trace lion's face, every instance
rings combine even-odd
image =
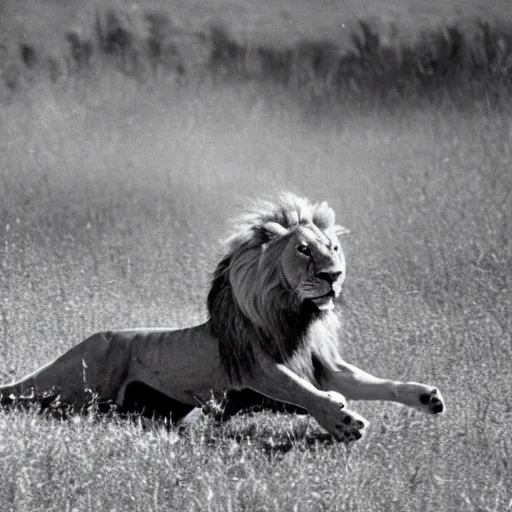
[[[329,310],[334,308],[333,299],[340,295],[345,275],[345,258],[338,239],[333,229],[329,230],[322,230],[314,225],[304,225],[296,228],[288,238],[286,245],[282,253],[281,266],[283,276],[291,290],[298,298],[301,303],[307,300],[311,301],[321,310]]]
[[[312,349],[323,361],[329,361],[337,349],[338,317],[334,314],[316,314],[315,309],[328,312],[334,308],[333,299],[340,295],[345,275],[345,259],[337,236],[349,232],[335,221],[335,213],[326,202],[314,203],[290,193],[279,194],[275,201],[258,201],[244,214],[238,218],[234,230],[226,240],[227,253],[217,266],[208,297],[209,322],[210,330],[219,340],[220,357],[228,373],[238,379],[254,365],[256,356],[261,350],[276,361],[294,360],[297,368],[313,382],[316,378],[313,366]]]

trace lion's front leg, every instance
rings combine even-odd
[[[241,387],[248,387],[272,399],[299,406],[305,409],[328,431],[339,441],[353,441],[361,438],[368,426],[368,422],[361,416],[354,412],[347,409],[345,399],[340,393],[333,391],[323,391],[318,389],[309,382],[300,377],[284,365],[263,357],[259,360],[260,364],[253,369],[250,375],[245,377]]]
[[[343,394],[349,399],[362,400],[379,400],[392,401],[416,408],[430,414],[438,414],[444,411],[444,402],[439,391],[435,387],[415,382],[406,382],[389,380],[375,377],[352,365],[343,361],[337,361],[335,371],[326,370],[322,384],[323,389],[331,389]]]

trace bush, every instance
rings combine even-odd
[[[113,0],[95,7],[91,16],[84,17],[81,25],[66,30],[59,52],[46,55],[34,41],[21,40],[4,46],[0,67],[3,86],[11,91],[41,74],[44,69],[52,81],[87,70],[102,61],[114,66],[125,74],[145,80],[160,68],[177,75],[186,75],[199,68],[201,77],[205,72],[217,79],[244,79],[277,82],[307,97],[374,97],[379,100],[410,95],[435,95],[442,89],[465,96],[488,92],[488,83],[505,84],[508,92],[512,70],[512,27],[506,24],[491,23],[483,19],[462,20],[420,32],[414,39],[407,38],[393,22],[379,27],[376,22],[362,20],[353,28],[348,44],[330,40],[301,40],[288,47],[278,47],[235,38],[228,31],[218,24],[201,33],[191,33],[177,27],[166,13]]]

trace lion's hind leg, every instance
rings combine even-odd
[[[94,398],[104,402],[115,400],[117,390],[130,359],[130,346],[120,340],[108,332],[95,334],[73,347],[56,359],[16,382],[5,386],[0,386],[0,393],[3,405],[25,401],[42,402],[47,399],[55,399],[63,404],[75,406],[79,408],[89,403]]]

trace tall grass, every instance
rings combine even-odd
[[[208,419],[183,431],[107,418],[76,418],[66,422],[22,412],[0,413],[0,509],[29,511],[76,510],[507,510],[511,505],[511,327],[511,111],[504,102],[498,110],[484,100],[463,111],[448,102],[413,101],[412,105],[342,106],[325,114],[299,106],[284,90],[255,83],[220,87],[205,80],[186,90],[164,76],[142,83],[125,79],[123,74],[107,67],[96,76],[57,83],[38,81],[19,99],[3,106],[0,142],[0,370],[8,379],[34,369],[97,329],[147,325],[185,325],[204,319],[208,280],[221,251],[218,242],[225,232],[225,222],[248,197],[289,189],[316,199],[327,199],[352,234],[343,241],[350,265],[341,310],[345,322],[343,348],[347,359],[378,375],[436,383],[447,399],[447,413],[441,419],[428,418],[393,404],[352,404],[373,423],[368,440],[351,449],[325,441],[314,422],[270,414],[240,418],[218,427]]]
[[[408,22],[395,15],[391,18],[359,17],[350,11],[342,17],[336,8],[330,14],[340,25],[333,28],[331,20],[322,20],[329,30],[323,33],[320,21],[310,23],[318,25],[316,33],[297,28],[291,35],[286,15],[288,6],[282,8],[266,6],[263,16],[278,29],[271,37],[265,34],[257,21],[244,21],[243,14],[231,13],[223,23],[211,15],[211,6],[203,5],[205,22],[179,2],[170,4],[113,0],[97,2],[91,0],[80,6],[68,5],[53,21],[46,19],[46,31],[41,29],[40,17],[47,18],[50,8],[37,1],[31,10],[9,0],[3,8],[5,21],[0,27],[4,33],[0,38],[0,92],[6,99],[44,74],[54,82],[65,81],[70,75],[81,74],[103,65],[113,65],[124,73],[140,80],[147,80],[159,73],[172,73],[182,82],[189,83],[204,78],[252,80],[282,84],[303,99],[333,98],[353,101],[362,98],[388,102],[421,95],[436,97],[440,88],[445,89],[451,101],[465,104],[469,99],[489,97],[489,91],[510,93],[510,77],[512,70],[512,20],[507,13],[500,17],[475,13],[474,9],[468,9],[466,15],[438,17],[431,24]],[[324,11],[331,12],[332,7],[323,6]],[[324,19],[317,12],[313,19]],[[240,2],[240,13],[246,7]],[[411,13],[403,16],[409,21]],[[49,35],[52,25],[56,29]]]

